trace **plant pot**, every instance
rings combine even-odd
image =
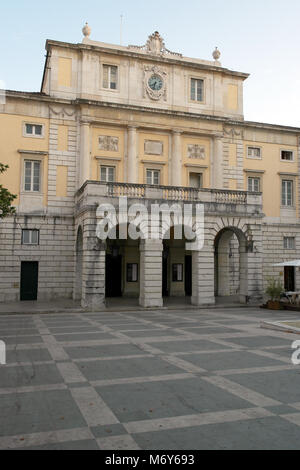
[[[281,304],[279,300],[269,300],[267,303],[267,308],[273,310],[280,310],[282,309]]]

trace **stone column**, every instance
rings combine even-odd
[[[173,131],[172,149],[171,170],[171,184],[174,186],[181,186],[182,184],[182,154],[181,137],[181,133],[178,131]]]
[[[222,235],[219,241],[217,249],[217,262],[218,268],[217,272],[218,278],[218,289],[217,296],[230,296],[230,265],[229,261],[230,245],[230,241],[233,236],[233,231],[227,230]]]
[[[84,239],[83,267],[82,286],[82,306],[91,310],[96,311],[103,308],[105,305],[105,267],[106,245],[96,238],[96,234],[92,234]]]
[[[162,257],[163,245],[162,240],[153,240],[141,240],[140,245],[140,293],[139,304],[144,307],[163,307],[162,288]]]
[[[212,243],[209,244],[200,251],[192,251],[192,296],[191,301],[192,305],[200,306],[205,305],[215,305],[214,284],[214,248]]]
[[[85,181],[89,180],[90,176],[90,124],[86,122],[82,122],[80,126],[80,162],[79,185],[80,188],[83,185]]]
[[[128,183],[138,183],[137,168],[137,127],[133,126],[129,126],[128,129],[128,151],[127,149],[128,156],[128,160],[127,175]]]
[[[213,188],[216,189],[223,189],[223,145],[222,136],[218,135],[214,137],[213,142],[213,153],[212,158],[213,156]]]

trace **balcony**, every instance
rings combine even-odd
[[[143,200],[147,206],[152,203],[157,203],[161,204],[170,201],[170,203],[193,203],[204,204],[206,213],[232,215],[245,215],[249,216],[262,217],[262,194],[243,191],[237,191],[221,189],[200,189],[185,187],[164,186],[160,185],[154,186],[142,184],[120,183],[116,182],[112,183],[105,183],[97,181],[86,181],[82,187],[76,192],[76,208],[78,212],[84,207],[94,207],[103,202],[109,202],[116,206],[118,205],[117,199],[120,197],[127,197],[131,202]]]

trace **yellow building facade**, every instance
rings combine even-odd
[[[0,301],[63,298],[79,298],[84,306],[99,308],[111,296],[136,297],[143,307],[162,306],[164,297],[188,296],[194,305],[214,304],[216,297],[236,295],[242,303],[262,298],[268,275],[279,275],[288,290],[300,288],[300,277],[294,269],[283,271],[273,266],[277,262],[297,258],[300,247],[299,190],[300,128],[245,121],[243,113],[243,84],[249,75],[224,68],[221,64],[219,50],[214,51],[212,61],[188,58],[167,49],[159,33],[152,34],[143,46],[118,46],[91,40],[85,27],[83,43],[73,44],[47,40],[47,53],[41,89],[38,93],[7,91],[5,104],[0,104],[0,159],[10,167],[0,178],[0,182],[16,195],[16,215],[0,222]],[[96,236],[97,206],[107,201],[117,208],[119,196],[127,197],[128,203],[159,204],[203,205],[205,225],[204,248],[197,251],[186,250],[185,240],[174,240],[174,217],[167,237],[161,225],[159,239],[147,238],[136,240],[101,240]]]

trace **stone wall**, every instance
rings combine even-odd
[[[73,289],[74,255],[74,226],[73,217],[65,217],[35,216],[31,215],[10,217],[0,221],[0,301],[18,301],[20,297],[20,274],[22,261],[35,261],[39,262],[38,300],[47,300],[61,298],[71,298]],[[39,245],[22,245],[22,229],[38,229],[40,233]]]

